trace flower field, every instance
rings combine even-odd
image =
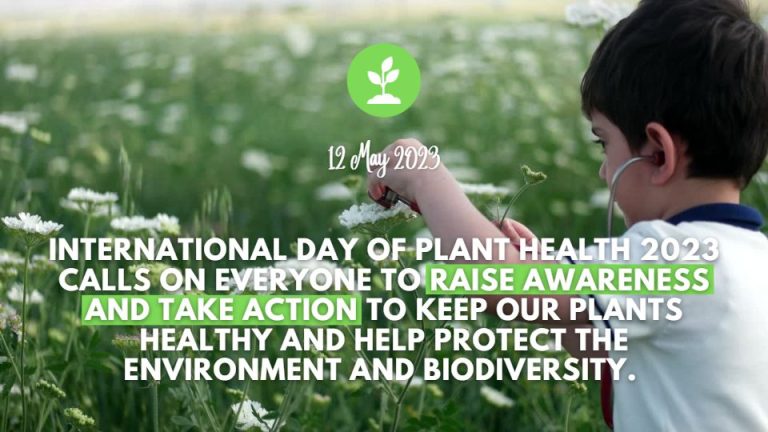
[[[282,431],[584,431],[603,430],[597,383],[428,381],[418,376],[407,382],[316,381],[310,382],[267,382],[123,381],[123,357],[136,355],[138,330],[130,327],[80,327],[78,316],[79,296],[59,289],[57,275],[63,264],[47,261],[47,237],[131,236],[144,237],[278,237],[288,244],[297,238],[390,235],[426,235],[422,221],[404,209],[391,209],[384,220],[365,194],[362,172],[328,171],[328,146],[344,145],[350,153],[368,139],[376,151],[398,138],[412,136],[439,148],[442,160],[465,186],[465,191],[490,218],[498,218],[521,187],[509,214],[540,235],[556,237],[603,237],[608,190],[597,174],[602,154],[579,110],[578,83],[603,30],[602,25],[579,27],[560,21],[501,22],[436,18],[398,28],[309,26],[293,24],[280,31],[243,30],[228,32],[107,34],[0,41],[0,216],[4,216],[0,249],[0,431],[100,430],[107,431],[228,431],[233,430]],[[346,68],[356,53],[369,44],[388,41],[405,47],[420,63],[422,88],[416,103],[403,114],[390,119],[372,118],[356,108],[346,91]],[[744,202],[768,214],[768,169],[764,168],[742,197]],[[81,269],[121,266],[115,263],[82,260],[65,265]],[[478,323],[449,323],[445,325],[491,327],[501,325],[488,316]],[[529,188],[531,170],[546,173],[546,181]],[[342,354],[349,359],[367,355],[349,347]],[[473,356],[478,354],[441,352],[432,357]],[[395,325],[405,328],[421,325],[407,320]],[[386,327],[393,323],[369,322],[365,326]],[[422,263],[407,261],[394,264],[417,267]],[[276,346],[272,352],[254,354],[263,357],[276,356]],[[153,263],[155,275],[163,265]]]

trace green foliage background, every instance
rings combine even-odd
[[[37,64],[38,78],[29,84],[0,78],[0,112],[38,113],[33,126],[52,135],[48,144],[0,128],[0,208],[5,216],[25,209],[64,224],[63,236],[82,235],[83,218],[61,208],[58,201],[77,185],[120,194],[128,212],[150,216],[162,211],[180,217],[184,234],[279,237],[287,243],[299,236],[316,238],[349,234],[337,223],[337,214],[353,202],[318,200],[317,188],[347,176],[326,170],[329,145],[344,144],[350,153],[368,138],[378,150],[399,137],[415,136],[429,145],[438,145],[446,163],[463,181],[521,186],[520,164],[546,172],[550,179],[522,196],[511,213],[539,235],[556,237],[603,236],[606,210],[595,193],[606,187],[597,175],[601,156],[599,147],[589,142],[588,124],[579,113],[579,81],[602,30],[573,28],[557,21],[479,22],[440,18],[424,23],[404,25],[395,30],[374,27],[304,28],[298,36],[283,32],[137,33],[0,41],[0,70],[13,63]],[[77,328],[74,299],[58,289],[53,272],[32,275],[33,286],[45,295],[45,304],[31,307],[29,385],[42,378],[60,384],[68,397],[53,404],[33,389],[30,407],[36,430],[67,429],[61,410],[75,405],[96,419],[100,431],[151,430],[152,391],[158,391],[160,430],[223,430],[231,426],[230,406],[237,401],[224,388],[244,388],[243,383],[164,383],[123,382],[121,353],[111,342],[115,332],[130,333],[130,329]],[[489,383],[515,400],[514,408],[500,410],[479,396],[480,382],[439,382],[440,392],[422,386],[407,391],[401,419],[403,430],[578,431],[603,430],[595,385],[586,396],[563,383],[527,382]],[[277,382],[252,382],[247,396],[276,411],[287,394],[298,394],[288,430],[373,430],[391,426],[393,403],[383,401],[380,385],[318,382],[300,386]],[[400,43],[416,57],[422,72],[421,95],[409,111],[392,119],[373,118],[359,111],[346,94],[346,67],[355,54],[366,45],[381,42]],[[0,363],[0,379],[6,384],[0,403],[6,430],[18,430],[19,398],[9,392],[14,378],[8,362]],[[745,191],[744,202],[766,211],[768,204],[765,186],[753,185]],[[244,153],[255,150],[270,168],[260,173],[243,165]],[[419,220],[400,229],[399,234],[412,235],[424,226]],[[92,234],[107,234],[107,221],[93,221]],[[5,248],[19,250],[19,245],[5,232],[0,239]],[[67,339],[73,333],[76,347],[66,361]],[[357,190],[355,200],[365,202],[364,191]],[[3,281],[3,300],[12,280]],[[330,404],[313,395],[329,395]]]

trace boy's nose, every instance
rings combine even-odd
[[[602,180],[606,181],[606,175],[605,171],[606,171],[605,165],[605,161],[604,160],[601,164],[599,171],[599,176]]]

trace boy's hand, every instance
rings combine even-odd
[[[501,228],[502,233],[508,237],[515,248],[519,249],[520,240],[525,239],[529,242],[537,239],[536,235],[528,228],[524,225],[512,219],[506,218],[499,225],[499,221],[494,221],[495,224]]]
[[[382,151],[378,155],[386,160],[386,164],[372,166],[372,172],[368,172],[368,190],[374,198],[378,198],[384,193],[386,186],[409,201],[418,201],[418,196],[425,185],[434,179],[446,175],[447,171],[436,156],[429,155],[427,147],[415,139],[409,138],[397,140]],[[405,163],[407,151],[412,153],[411,161],[416,160],[416,168],[407,168]]]

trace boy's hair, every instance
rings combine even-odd
[[[761,166],[768,150],[768,38],[764,29],[750,18],[749,8],[743,0],[641,0],[637,9],[607,32],[593,56],[581,84],[582,111],[589,119],[593,110],[603,113],[625,134],[632,152],[638,152],[646,141],[645,126],[652,121],[658,122],[687,143],[687,154],[690,158],[688,177],[728,178],[738,180],[744,187]]]

